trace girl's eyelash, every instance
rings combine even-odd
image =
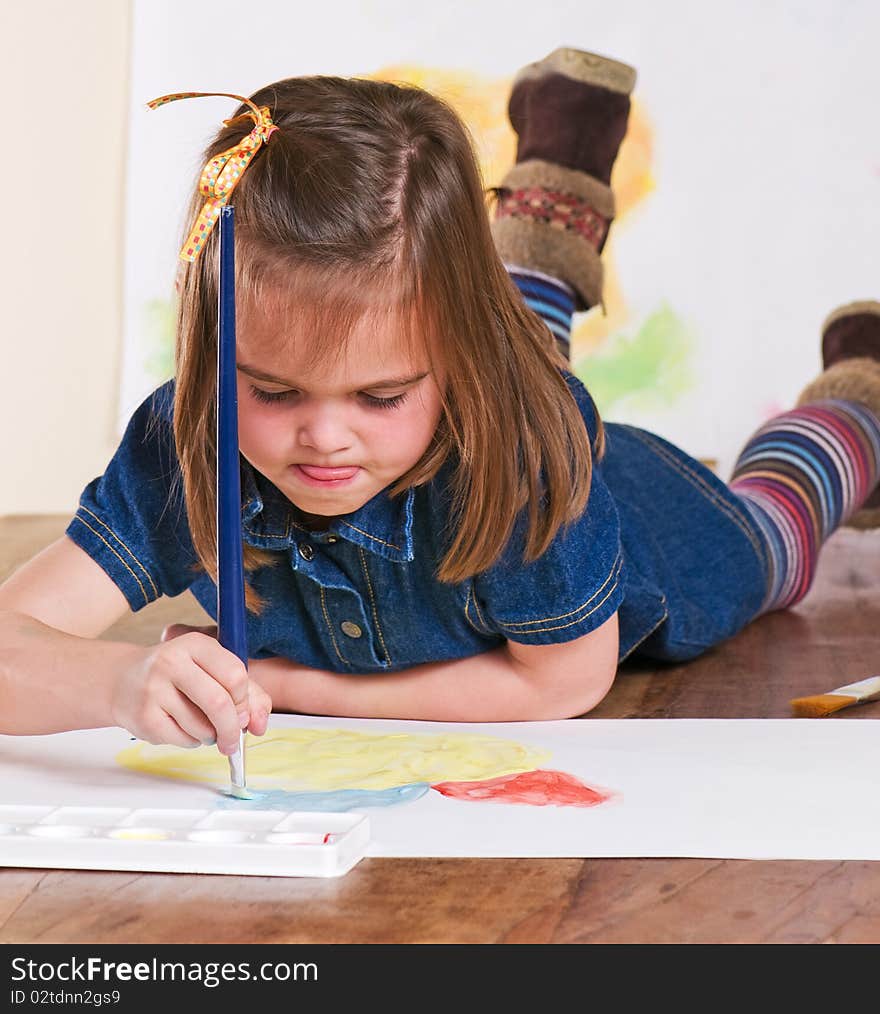
[[[290,392],[285,391],[279,392],[269,392],[251,385],[250,389],[252,394],[256,400],[266,403],[275,403],[285,400]]]
[[[403,403],[407,396],[407,391],[393,397],[383,398],[376,397],[365,394],[362,395],[366,402],[373,407],[380,408],[393,408],[397,407]]]
[[[381,398],[362,393],[361,396],[369,406],[382,409],[395,408],[401,405],[407,397],[407,392],[387,398]],[[266,391],[251,385],[251,392],[255,399],[264,403],[277,403],[285,401],[293,392],[289,391],[273,392]]]

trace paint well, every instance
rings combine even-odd
[[[215,829],[205,829],[203,830],[194,830],[187,835],[188,839],[195,842],[224,844],[245,842],[252,838],[252,834],[242,831]]]
[[[52,838],[77,838],[86,837],[92,834],[92,828],[79,825],[37,824],[28,828],[27,833],[34,836]]]
[[[266,836],[266,842],[273,844],[312,845],[319,845],[326,844],[331,836],[326,833],[316,832],[281,832],[270,834]]]
[[[107,832],[107,836],[114,839],[137,841],[158,841],[167,839],[173,836],[173,832],[165,829],[142,827],[123,827],[113,829]]]

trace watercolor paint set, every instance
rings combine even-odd
[[[25,867],[295,877],[336,877],[348,872],[364,855],[370,840],[369,819],[359,814],[255,810],[251,811],[112,807],[0,805],[0,866]]]

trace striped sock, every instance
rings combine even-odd
[[[565,282],[549,275],[517,265],[505,264],[506,269],[523,295],[527,305],[543,319],[555,337],[559,348],[570,362],[571,325],[575,302],[574,290]]]
[[[803,599],[812,584],[822,543],[862,505],[880,480],[880,419],[865,405],[850,401],[828,399],[811,403],[771,419],[755,433],[741,452],[728,485],[740,497],[764,538],[768,552],[769,572],[768,589],[761,613],[790,606]]]

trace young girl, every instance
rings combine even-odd
[[[214,399],[217,284],[216,229],[196,230],[180,280],[176,376],[138,408],[105,474],[88,485],[65,535],[25,565],[0,588],[2,732],[28,734],[117,724],[149,742],[236,750],[241,726],[261,735],[271,709],[325,715],[482,722],[553,719],[585,714],[605,696],[624,657],[690,660],[764,612],[790,606],[807,594],[822,542],[862,506],[877,484],[880,458],[880,304],[853,304],[830,316],[824,329],[826,369],[793,410],[769,422],[747,443],[729,486],[671,443],[640,429],[603,422],[565,358],[571,315],[601,302],[601,252],[615,211],[609,176],[626,128],[634,71],[621,63],[565,48],[522,70],[515,79],[508,112],[519,139],[516,163],[497,189],[491,216],[468,134],[449,106],[418,88],[368,80],[310,77],[283,80],[260,90],[216,136],[207,160],[244,144],[250,160],[236,187],[239,423],[250,664],[247,669],[206,630],[173,628],[151,648],[96,639],[126,611],[187,589],[216,616]],[[861,524],[880,523],[880,511],[861,512]],[[205,198],[194,194],[190,224]]]

